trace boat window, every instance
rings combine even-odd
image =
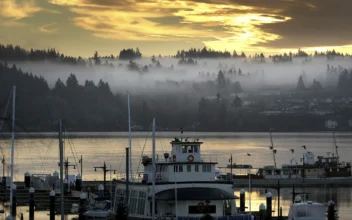
[[[209,164],[204,164],[206,165],[202,165],[202,171],[205,172],[211,172],[211,165]]]
[[[193,146],[188,146],[188,153],[193,153]]]
[[[194,153],[198,153],[198,150],[199,146],[194,146],[193,149],[194,149]]]
[[[199,172],[199,165],[195,165],[195,172]]]
[[[174,165],[174,172],[178,172],[178,166],[176,165]]]
[[[266,170],[265,174],[268,175],[272,175],[272,170]]]
[[[179,165],[179,172],[183,172],[183,165]]]
[[[279,170],[275,170],[274,173],[274,175],[280,175],[281,171]]]
[[[187,153],[187,146],[182,146],[182,153]]]
[[[191,165],[187,165],[187,172],[191,172]]]

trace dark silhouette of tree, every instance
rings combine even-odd
[[[316,81],[314,78],[313,83],[311,86],[311,89],[315,91],[319,91],[322,90],[322,87],[319,81]]]
[[[0,44],[0,60],[5,61],[47,61],[56,62],[75,65],[79,64],[80,65],[86,65],[86,62],[80,57],[76,58],[71,56],[67,56],[58,52],[53,48],[46,50],[32,49],[28,51],[24,49],[19,46],[14,46],[10,44],[6,46]]]
[[[183,58],[181,59],[190,58],[230,58],[231,56],[230,52],[226,51],[222,52],[223,51],[217,51],[204,47],[204,48],[200,50],[201,49],[192,48],[187,51],[183,50],[179,51],[176,52],[178,53],[174,56],[177,58]]]
[[[241,86],[239,81],[236,81],[233,86],[233,89],[234,93],[238,94],[236,93],[242,93],[243,91],[243,90]]]
[[[93,59],[95,64],[96,65],[100,65],[101,64],[101,60],[99,56],[97,51],[95,51]]]
[[[138,48],[136,48],[136,52],[134,49],[130,48],[128,49],[124,49],[120,51],[119,58],[121,60],[131,60],[138,59],[142,57],[142,55]]]
[[[240,108],[242,105],[242,101],[239,96],[236,95],[236,96],[232,103],[232,106],[236,108]]]
[[[296,90],[297,89],[299,91],[304,91],[306,89],[303,79],[302,75],[300,75],[298,81]]]

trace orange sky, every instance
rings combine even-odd
[[[306,50],[324,50],[333,48],[341,52],[352,52],[352,29],[350,25],[352,18],[350,11],[352,7],[352,1],[348,0],[332,1],[324,0],[188,0],[39,0],[0,0],[0,44],[17,44],[28,49],[33,48],[45,48],[54,47],[66,54],[77,56],[92,56],[96,49],[101,55],[118,54],[122,48],[139,47],[144,56],[159,55],[174,55],[178,49],[199,48],[206,46],[216,50],[241,51],[248,53],[263,52],[270,54],[302,48]]]

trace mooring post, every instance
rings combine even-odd
[[[52,190],[49,195],[50,195],[50,220],[55,220],[55,192],[56,191]]]
[[[335,206],[333,201],[331,199],[328,203],[328,220],[335,220],[335,210],[334,206]]]
[[[69,186],[68,181],[69,180],[65,179],[63,181],[63,187],[64,195],[68,195],[68,188]]]
[[[265,206],[262,202],[261,205],[259,207],[260,220],[264,220],[265,218],[266,207]]]
[[[16,196],[16,192],[17,186],[13,183],[12,187],[13,191],[13,195],[12,199],[13,203],[12,211],[11,215],[12,214],[13,219],[16,219],[17,211],[17,205]]]
[[[267,218],[265,219],[270,220],[271,220],[272,216],[272,195],[269,191],[266,195],[266,205],[267,209],[266,214]]]
[[[34,206],[35,202],[34,201],[34,196],[35,190],[32,186],[29,190],[30,195],[29,202],[29,220],[34,220]]]
[[[245,212],[245,190],[242,188],[240,191],[240,210],[241,212]]]
[[[82,178],[80,174],[79,173],[76,177],[76,180],[75,187],[77,191],[81,191],[82,187]]]
[[[104,197],[104,187],[101,183],[98,187],[98,195],[100,198]]]
[[[87,198],[85,193],[81,193],[80,198],[79,214],[79,220],[84,220],[84,215],[83,215],[85,211],[85,204],[86,198]]]
[[[30,179],[30,174],[27,170],[24,175],[24,177],[25,187],[28,188],[30,187],[30,181],[31,177]]]
[[[22,220],[24,220],[24,217],[22,212],[20,218]]]

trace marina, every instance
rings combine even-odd
[[[124,174],[122,169],[117,169],[107,168],[108,166],[104,164],[102,172],[98,170],[95,171],[94,167],[100,167],[97,162],[96,165],[89,168],[84,168],[88,165],[84,164],[83,167],[83,176],[86,178],[92,175],[95,177],[100,177],[100,180],[83,180],[83,185],[87,188],[89,187],[91,191],[98,195],[99,194],[98,185],[105,185],[107,189],[112,185],[114,186],[119,185],[124,186],[124,183],[119,181],[119,179],[127,177]],[[338,187],[349,186],[350,178],[330,179],[314,179],[308,178],[303,180],[302,178],[292,178],[290,179],[284,178],[280,179],[280,183],[281,192],[287,192],[287,189],[291,189],[292,185],[294,185],[298,188],[303,188],[308,191],[310,187],[316,187],[318,186],[325,190],[330,190],[335,189]],[[261,179],[251,178],[251,186],[256,192],[259,188],[263,188],[267,192],[268,191],[273,192],[273,203],[277,203],[277,199],[275,199],[275,191],[277,191],[278,182],[276,181],[279,179]],[[176,158],[183,157],[185,162],[184,164],[185,166],[183,171],[187,173],[187,164],[189,165],[191,159],[192,161],[191,165],[195,165],[193,162],[197,158],[196,154],[200,148],[196,148],[185,149],[185,153],[183,153],[182,146],[180,149],[181,154],[180,156],[176,156]],[[249,191],[248,187],[249,181],[245,178],[240,179],[234,179],[230,184],[234,189],[235,197],[239,198],[240,196],[239,190],[243,188],[248,192]],[[159,163],[167,165],[168,164],[174,166],[176,161],[173,156],[176,153],[170,152],[166,159],[166,146],[164,149],[164,153],[158,152],[155,159]],[[257,214],[260,212],[259,207],[261,203],[265,203],[265,198],[266,193],[265,193],[260,196],[262,201],[259,205],[255,202],[257,198],[254,197],[253,202],[251,206],[251,211],[253,214]],[[220,157],[222,156],[213,154],[215,155],[208,156],[210,155],[203,155],[199,157],[199,160],[204,161],[208,160],[212,164],[217,164]],[[73,204],[79,204],[79,197],[72,199],[64,197],[68,205],[65,205],[66,213],[71,213]],[[173,175],[169,176],[164,174],[171,173],[175,173],[171,171],[172,172],[166,172],[162,175],[158,175],[156,176],[160,176],[154,180],[156,180],[156,186],[160,185],[165,179],[170,178],[176,178]],[[28,205],[27,199],[28,202],[28,193],[25,194],[26,188],[21,191],[22,196],[18,197],[19,205]],[[283,216],[288,216],[288,211],[287,209],[289,206],[287,202],[281,195],[281,206],[283,210],[282,213]],[[140,163],[133,166],[138,169],[146,165],[150,159],[141,156]],[[49,189],[44,190],[47,193],[39,193],[38,199],[40,199],[42,203],[47,203],[48,199],[47,195],[49,191]],[[135,182],[138,178],[142,182],[146,177],[139,172],[135,172],[131,177]],[[70,173],[75,172],[79,167],[80,169],[80,164],[75,164],[76,167],[70,168],[68,160],[67,161],[67,173]],[[19,190],[24,187],[24,183],[22,181],[18,181],[19,177],[15,182]],[[171,183],[170,185],[173,190],[169,196],[172,194],[175,195],[175,183],[175,179],[171,179]],[[106,195],[112,192],[113,195],[115,192],[120,193],[123,189],[122,187],[116,191],[113,186],[113,190],[111,191],[107,190]],[[181,179],[187,176],[183,177],[179,176],[180,180],[176,182],[176,186],[183,187],[181,183],[177,183],[181,180],[185,181],[188,179]],[[193,142],[187,139],[187,146],[192,146],[192,143],[196,144],[200,144],[202,142]],[[274,207],[278,204],[273,204],[273,218],[278,216],[274,216],[277,209]],[[132,183],[130,187],[140,187],[140,185],[136,183]],[[82,157],[76,156],[87,163],[86,157],[84,156]],[[187,195],[190,193],[180,191],[180,197],[182,200],[182,193]],[[105,183],[101,180],[104,176],[104,172],[106,174],[105,177],[107,179]],[[157,169],[161,174],[164,168]],[[176,200],[175,196],[173,197],[169,197],[170,200]],[[222,165],[227,163],[226,159],[222,161]],[[325,204],[331,199],[326,200],[328,201],[319,201]],[[47,210],[48,207],[43,206],[42,210]],[[171,143],[178,143],[175,138]],[[204,181],[199,182],[204,186],[206,186]],[[213,179],[215,182],[215,173],[214,174],[210,179],[214,178]],[[115,171],[117,171],[118,175],[111,174]],[[71,162],[77,160],[71,157]],[[21,179],[25,178],[26,175],[23,174]],[[6,197],[6,191],[2,195]],[[138,206],[136,206],[136,212],[138,212]],[[108,139],[102,139],[103,141],[110,140]],[[38,211],[41,210],[39,205],[38,207]],[[19,139],[19,142],[23,141],[23,139]],[[204,141],[204,145],[206,145],[207,141]],[[249,194],[253,197],[253,192]],[[174,138],[165,138],[169,140]],[[214,173],[215,171],[215,166],[213,167]],[[112,177],[110,182],[110,173]],[[337,207],[339,206],[339,202],[337,202]],[[191,153],[193,157],[189,157]],[[54,171],[53,177],[56,175]],[[195,187],[194,183],[192,183],[193,187]],[[167,191],[167,188],[162,188]],[[205,140],[210,138],[204,138]],[[45,138],[44,141],[48,141]],[[86,139],[80,139],[84,141]],[[180,142],[181,146],[183,142]],[[100,165],[102,163],[98,161]],[[45,197],[47,199],[41,199]],[[72,166],[74,163],[72,162]],[[126,169],[126,165],[124,168]],[[246,210],[247,212],[250,210]]]

